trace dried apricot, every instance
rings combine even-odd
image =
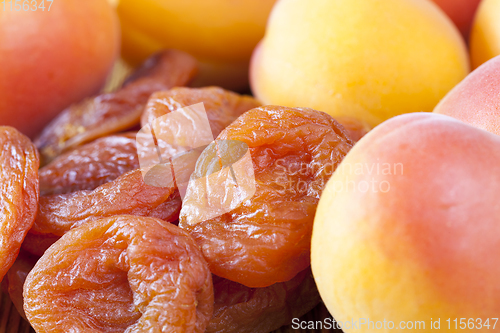
[[[208,266],[196,244],[188,234],[176,226],[151,218],[123,215],[90,222],[68,232],[45,253],[29,274],[24,285],[24,308],[28,319],[37,332],[204,332],[213,311],[213,286]]]
[[[154,122],[154,120],[170,112],[202,102],[204,105],[214,138],[226,127],[234,121],[238,117],[245,112],[261,105],[258,101],[251,97],[237,94],[218,87],[192,88],[178,87],[167,91],[157,92],[153,94],[148,102],[144,112],[141,117],[141,125],[145,126]]]
[[[48,248],[60,238],[60,236],[49,234],[35,234],[31,232],[28,232],[21,246],[22,250],[36,256],[41,257]]]
[[[215,151],[210,145],[198,159],[195,170],[191,177],[181,211],[179,226],[187,230],[198,243],[214,274],[250,287],[265,287],[278,282],[288,281],[310,264],[310,243],[314,214],[323,188],[338,165],[351,148],[353,143],[342,126],[326,113],[313,110],[275,106],[264,106],[246,112],[219,134],[216,142],[244,142],[248,147],[253,166],[255,192],[251,198],[244,200],[236,207],[230,211],[215,217],[207,215],[203,218],[203,212],[210,213],[210,199],[216,197],[228,201],[234,193],[234,188],[217,176],[218,170],[226,170],[234,161],[234,155],[240,156],[230,143],[219,146]],[[238,170],[242,174],[249,170]],[[245,181],[243,176],[238,182]]]
[[[36,146],[40,149],[44,162],[47,163],[64,151],[106,135],[128,129],[139,123],[141,114],[151,94],[157,91],[166,90],[176,86],[182,86],[188,84],[194,77],[198,69],[197,61],[192,57],[184,52],[173,50],[166,50],[146,61],[141,70],[118,91],[87,99],[66,109],[47,126],[35,141]]]
[[[144,179],[147,184],[161,186],[161,184],[153,184],[149,178],[149,174],[155,174],[155,179],[160,179],[159,174],[165,173],[164,179],[172,178],[168,174],[175,174],[174,181],[182,197],[185,193],[185,189],[196,162],[204,147],[211,143],[216,135],[244,112],[261,104],[251,97],[239,95],[217,87],[199,88],[177,88],[153,94],[148,102],[142,117],[143,128],[137,133],[137,149],[141,167],[145,170]]]
[[[125,133],[127,134],[109,136],[98,139],[90,143],[80,146],[73,150],[57,157],[50,163],[39,170],[40,186],[40,195],[63,194],[83,190],[93,190],[99,186],[115,179],[126,172],[139,168],[139,163],[137,156],[135,133]]]
[[[24,283],[28,274],[32,269],[38,259],[38,257],[29,254],[21,251],[18,256],[16,260],[7,273],[4,280],[7,280],[7,291],[9,295],[12,302],[21,316],[26,319],[23,307],[23,289]]]
[[[39,197],[39,182],[38,178],[39,156],[36,148],[29,139],[12,127],[0,127],[0,281],[15,261],[24,238],[34,221]]]
[[[215,276],[213,276],[214,286],[214,313],[207,327],[206,333],[267,333],[277,329],[282,326],[291,324],[293,319],[300,317],[315,307],[321,301],[310,267],[298,274],[289,281],[279,283],[263,288],[250,288],[229,280]]]
[[[140,169],[136,169],[125,174],[113,181],[100,186],[92,191],[80,191],[64,194],[45,196],[40,198],[39,207],[35,221],[31,232],[41,234],[50,234],[61,236],[72,228],[90,221],[119,214],[128,214],[142,216],[147,216],[171,197],[174,192],[175,187],[158,187],[145,184]]]

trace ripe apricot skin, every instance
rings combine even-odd
[[[106,0],[59,0],[53,2],[49,12],[47,1],[45,9],[12,11],[8,9],[0,11],[0,61],[2,68],[0,75],[0,124],[14,126],[28,136],[33,137],[39,133],[46,124],[67,106],[99,91],[103,84],[119,52],[120,38],[118,17]]]
[[[500,310],[500,268],[498,254],[500,250],[500,207],[497,202],[500,191],[500,174],[495,166],[500,163],[500,137],[444,115],[418,113],[395,117],[374,129],[358,142],[346,157],[328,183],[321,197],[314,223],[312,241],[312,270],[322,298],[335,319],[343,322],[352,318],[368,318],[372,321],[390,320],[397,324],[401,321],[426,321],[426,328],[419,332],[433,332],[428,321],[441,319],[441,331],[449,331],[446,324],[447,318],[495,318]],[[365,325],[361,330],[350,329],[344,332],[374,332]],[[484,327],[475,331],[489,331]],[[390,329],[376,330],[389,333]]]

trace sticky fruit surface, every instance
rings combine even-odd
[[[309,253],[312,225],[318,200],[325,185],[335,169],[353,145],[344,128],[327,114],[310,109],[303,109],[274,106],[264,106],[246,112],[219,134],[216,142],[242,142],[247,145],[252,159],[255,182],[255,194],[230,212],[204,220],[199,213],[207,210],[207,200],[203,196],[208,193],[212,196],[224,197],[228,188],[207,176],[218,172],[223,168],[236,152],[233,145],[222,144],[215,150],[212,145],[207,147],[197,162],[196,169],[191,178],[201,179],[194,188],[188,189],[181,212],[179,226],[189,231],[198,243],[214,274],[250,287],[265,287],[278,282],[288,281],[310,264]],[[204,222],[193,223],[194,217]],[[196,186],[203,187],[202,191]]]
[[[39,182],[38,177],[39,157],[36,148],[29,139],[12,127],[0,127],[0,281],[16,259],[23,240],[28,231],[33,225],[39,198]]]
[[[208,266],[196,244],[186,232],[175,226],[156,219],[124,215],[93,221],[72,230],[51,246],[29,274],[24,285],[24,308],[28,319],[37,332],[198,332],[203,333],[213,311],[213,286]]]

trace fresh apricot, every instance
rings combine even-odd
[[[470,74],[452,90],[447,94],[434,110],[435,113],[447,115],[456,118],[473,126],[490,132],[495,134],[500,135],[500,101],[498,97],[500,94],[500,56],[497,56],[479,67]]]
[[[168,0],[120,0],[117,8],[120,18],[123,36],[123,57],[132,64],[138,64],[153,53],[163,48],[175,48],[189,53],[196,57],[201,63],[200,76],[196,82],[198,86],[216,85],[235,90],[240,90],[248,87],[248,68],[252,51],[264,34],[266,22],[270,11],[276,0],[245,0],[241,1],[225,0],[190,0],[186,1]]]
[[[500,206],[497,199],[500,194],[500,174],[496,168],[500,161],[500,137],[476,128],[447,116],[430,113],[417,113],[396,117],[378,126],[359,141],[343,160],[326,186],[319,203],[314,223],[312,241],[312,269],[321,297],[337,321],[344,323],[358,320],[356,328],[344,326],[343,332],[392,332],[400,328],[412,328],[419,332],[456,332],[465,327],[476,332],[498,331],[498,325],[493,329],[500,310],[500,269],[498,253],[500,253]]]
[[[274,7],[269,19],[265,37],[254,53],[251,65],[251,84],[254,95],[265,104],[273,104],[294,107],[308,107],[329,113],[334,117],[352,117],[365,121],[373,127],[387,119],[402,113],[431,111],[443,96],[467,75],[469,68],[469,60],[463,39],[454,25],[437,6],[428,1],[416,0],[386,0],[382,1],[364,0],[280,0]]]
[[[8,8],[0,11],[0,62],[3,68],[0,72],[0,124],[13,126],[28,136],[34,137],[54,117],[67,106],[87,96],[97,93],[104,83],[107,76],[119,51],[119,24],[116,14],[106,0],[59,0],[52,3],[45,2],[45,9],[15,11]]]
[[[483,0],[480,5],[475,18],[470,37],[470,50],[472,69],[476,68],[490,59],[500,54],[500,0]]]

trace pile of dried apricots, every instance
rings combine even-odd
[[[181,51],[166,50],[150,58],[116,91],[85,100],[68,108],[51,123],[33,143],[13,128],[0,127],[1,215],[7,217],[0,230],[0,281],[19,311],[38,332],[269,332],[308,312],[321,301],[310,270],[310,245],[313,219],[322,190],[334,170],[365,130],[361,124],[347,123],[345,128],[327,114],[310,109],[297,109],[278,106],[262,106],[255,99],[214,87],[187,88],[197,72],[197,60]],[[188,223],[191,214],[196,214],[196,203],[183,211],[181,197],[177,186],[157,187],[145,183],[136,151],[136,135],[138,127],[177,109],[200,102],[204,104],[214,137],[218,140],[237,140],[245,143],[250,151],[255,180],[255,194],[231,211],[195,224]],[[201,177],[223,167],[220,163],[231,150],[219,147],[211,153],[202,153],[196,164],[195,172]],[[189,136],[194,134],[183,132],[176,135]]]

